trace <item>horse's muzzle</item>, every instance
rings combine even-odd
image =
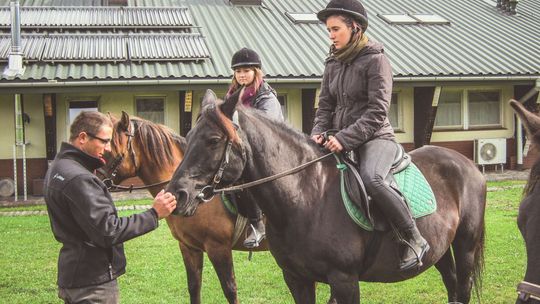
[[[191,216],[195,213],[196,207],[192,206],[193,204],[193,199],[191,199],[189,193],[185,190],[179,190],[174,192],[177,201],[177,205],[175,209],[172,213],[172,214],[176,215],[187,216]]]

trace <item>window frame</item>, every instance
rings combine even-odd
[[[167,118],[166,114],[167,110],[167,96],[165,95],[136,95],[133,102],[134,104],[134,112],[135,116],[148,120],[150,119],[143,117],[142,118],[139,114],[138,103],[139,100],[143,100],[145,99],[150,100],[155,99],[159,99],[162,101],[163,105],[163,122],[158,122],[152,121],[152,122],[160,124],[167,125]]]
[[[277,93],[276,99],[277,98],[279,103],[280,103],[282,114],[284,118],[284,121],[288,122],[288,116],[289,118],[288,111],[288,98],[287,94],[283,94]],[[281,102],[283,99],[283,103]]]
[[[476,88],[447,88],[442,90],[441,95],[445,92],[461,92],[460,110],[461,120],[461,125],[449,126],[438,126],[434,123],[433,130],[436,131],[464,131],[487,130],[500,129],[504,128],[504,109],[502,99],[503,101],[503,90],[496,88],[485,88],[480,87]],[[498,123],[494,124],[471,125],[470,120],[470,116],[469,105],[470,107],[469,94],[472,92],[497,92],[499,96],[498,104],[499,106],[499,112]],[[437,109],[437,115],[439,112]]]
[[[390,108],[391,109],[393,108],[392,101],[395,95],[396,97],[396,102],[395,107],[397,110],[396,117],[397,121],[397,125],[395,127],[390,120],[390,112],[388,113],[388,117],[394,131],[396,132],[400,132],[401,133],[406,131],[404,131],[403,122],[403,105],[402,96],[401,92],[398,90],[396,91],[392,91],[391,95]]]

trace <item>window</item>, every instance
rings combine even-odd
[[[394,130],[401,130],[401,121],[400,116],[401,118],[401,112],[400,105],[398,101],[398,93],[392,93],[391,102],[391,103],[388,116],[391,124]]]
[[[73,121],[81,112],[86,111],[98,111],[97,99],[95,100],[75,100],[69,101],[69,112],[68,114],[69,124],[70,126]]]
[[[383,19],[385,21],[390,24],[414,24],[418,23],[418,20],[417,20],[412,17],[408,15],[402,14],[383,14],[378,16]]]
[[[440,129],[461,129],[465,130],[479,128],[496,128],[502,126],[501,109],[501,93],[497,90],[445,90],[443,89],[440,96],[435,123],[435,128]]]
[[[435,122],[435,126],[439,127],[452,128],[458,128],[462,126],[462,96],[461,92],[448,92],[442,91],[439,100],[436,116]]]
[[[287,99],[286,95],[278,95],[277,97],[279,102],[281,106],[281,110],[285,121],[288,121],[287,108]]]
[[[500,126],[501,122],[500,95],[499,91],[473,91],[468,93],[468,102],[469,124],[471,127],[494,126]]]
[[[382,19],[389,24],[400,25],[445,25],[450,24],[450,21],[438,15],[432,14],[379,14],[378,16]]]
[[[449,24],[450,22],[446,19],[438,15],[430,14],[413,14],[411,16],[423,24]]]
[[[293,13],[285,12],[286,16],[292,21],[296,24],[301,23],[318,23],[320,22],[317,17],[315,13]]]
[[[159,124],[165,124],[164,117],[164,97],[136,97],[136,116]]]

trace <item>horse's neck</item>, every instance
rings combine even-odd
[[[248,120],[242,127],[245,131],[246,136],[250,146],[250,156],[244,172],[245,181],[253,181],[280,173],[306,163],[323,155],[314,145],[309,143],[305,138],[300,138],[295,134],[291,134],[292,130],[279,126],[253,124]],[[313,185],[324,182],[326,173],[328,175],[327,165],[318,162],[295,174],[266,183],[258,187],[256,191],[252,191],[258,203],[267,215],[281,221],[285,212],[291,214],[296,209],[307,209],[313,201],[309,195],[298,195],[299,192],[303,192],[306,185]]]
[[[146,156],[140,156],[144,158],[138,173],[138,177],[142,180],[145,185],[150,185],[159,183],[170,180],[183,157],[183,153],[179,146],[177,142],[174,154],[175,156],[173,160],[172,165],[166,165],[163,167],[159,167],[154,164],[151,159]],[[162,184],[148,189],[150,193],[154,196],[162,189],[166,188],[166,184]]]

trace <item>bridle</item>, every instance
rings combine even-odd
[[[293,168],[277,174],[246,183],[225,188],[216,189],[216,187],[221,181],[224,172],[230,160],[230,154],[232,150],[232,143],[231,139],[228,139],[221,161],[220,165],[210,184],[203,187],[195,197],[204,202],[208,202],[217,194],[233,193],[258,185],[272,181],[288,175],[296,173],[315,163],[320,161],[329,156],[334,154],[331,152]],[[238,123],[237,112],[235,112],[232,120],[236,130],[238,131],[240,127]],[[244,148],[242,146],[242,158],[246,163],[246,153]]]
[[[521,301],[527,301],[530,299],[534,299],[540,301],[540,285],[535,284],[527,282],[528,281],[523,281],[519,283],[517,287],[518,297]]]
[[[101,172],[106,178],[102,180],[109,190],[117,192],[122,191],[127,191],[132,192],[133,190],[137,190],[150,188],[156,186],[167,184],[170,180],[163,181],[143,186],[133,186],[135,185],[126,186],[118,185],[113,182],[113,180],[116,176],[119,168],[126,156],[127,153],[135,169],[135,175],[138,175],[140,169],[137,165],[136,158],[136,153],[133,147],[133,139],[135,135],[136,129],[136,125],[130,118],[129,122],[128,129],[124,132],[127,137],[127,143],[126,150],[120,154],[115,157],[112,161],[111,169],[109,170],[110,174],[101,170]]]

